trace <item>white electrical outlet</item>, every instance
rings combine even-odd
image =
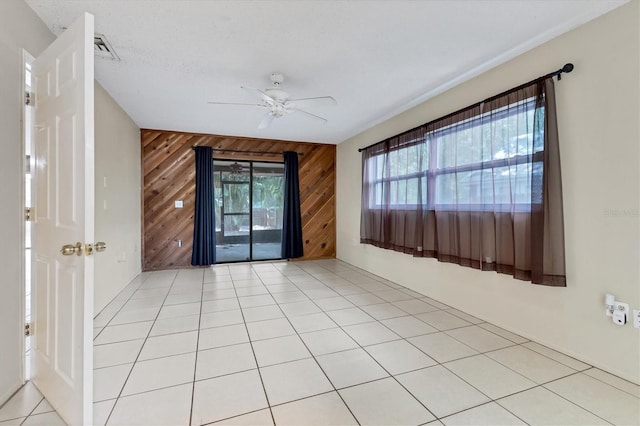
[[[612,319],[615,324],[620,325],[625,325],[628,320],[629,316],[629,305],[625,303],[615,301],[614,306],[614,310]]]
[[[634,309],[633,312],[633,326],[636,328],[640,328],[640,309]]]
[[[612,321],[613,319],[614,324],[619,325],[625,325],[627,321],[627,317],[625,313],[622,311],[614,311]]]

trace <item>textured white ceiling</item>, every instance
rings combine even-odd
[[[96,79],[142,128],[149,128],[303,141],[338,143],[429,98],[435,94],[623,4],[626,0],[529,0],[315,1],[107,0],[25,0],[56,34],[86,11],[95,15],[95,31],[106,35],[120,58],[120,62],[96,58]],[[305,108],[330,120],[324,125],[295,113],[276,120],[269,129],[257,130],[263,111],[250,107],[208,105],[206,101],[255,102],[258,98],[239,86],[269,87],[268,75],[275,71],[285,74],[284,88],[294,97],[332,95],[339,105]]]

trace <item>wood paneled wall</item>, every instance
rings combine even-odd
[[[225,149],[264,151],[279,154],[283,151],[296,151],[304,154],[299,157],[300,194],[305,259],[335,257],[336,245],[335,213],[336,149],[335,145],[260,139],[141,129],[143,181],[143,267],[144,271],[181,267],[190,267],[193,233],[193,221],[195,197],[195,170],[193,145]],[[282,155],[265,154],[215,153],[214,158],[245,160],[282,160]],[[174,206],[174,200],[183,200],[184,208],[177,210]],[[182,247],[178,247],[177,240],[182,240]]]

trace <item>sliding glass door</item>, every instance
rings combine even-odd
[[[280,259],[283,205],[284,175],[284,167],[282,163],[243,161],[214,160],[214,176],[216,215],[216,263],[262,260]]]
[[[280,163],[271,163],[257,162],[252,164],[252,260],[281,259],[281,243],[283,216],[284,192],[284,165]]]
[[[250,246],[250,162],[231,162],[214,160],[214,174],[216,230],[216,262],[224,262],[243,261],[251,259]]]

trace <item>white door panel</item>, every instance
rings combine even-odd
[[[94,226],[93,89],[93,16],[85,14],[72,25],[34,61],[33,72],[35,79],[35,162],[34,181],[35,189],[34,211],[35,215],[33,249],[33,331],[32,380],[60,415],[70,424],[92,424],[93,353],[92,348],[93,304],[93,258],[80,249],[79,254],[63,255],[60,250],[64,245],[93,243]]]

